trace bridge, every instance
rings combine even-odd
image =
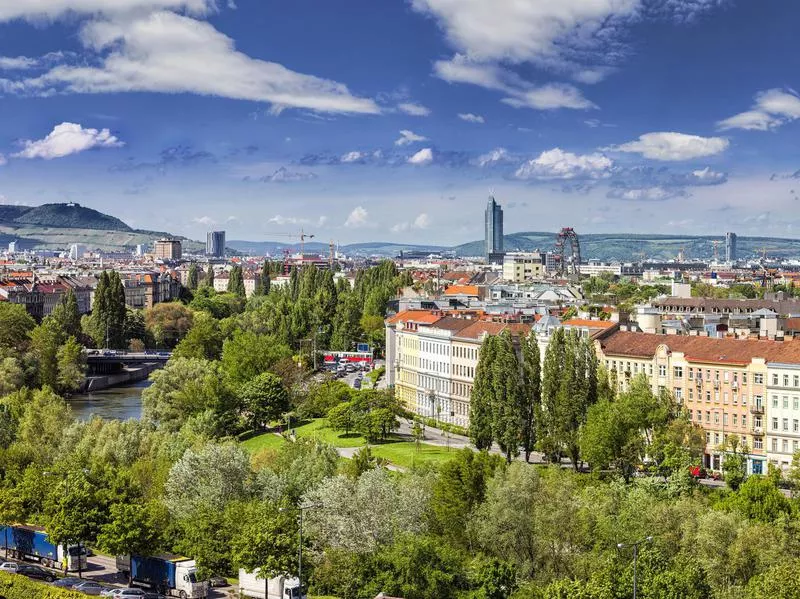
[[[173,353],[165,351],[151,352],[130,352],[100,349],[101,350],[85,350],[86,361],[91,373],[96,374],[110,374],[119,371],[128,366],[137,366],[145,364],[157,364],[160,368],[168,361]]]

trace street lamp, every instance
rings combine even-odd
[[[298,558],[298,581],[299,599],[302,599],[303,595],[302,563],[303,531],[303,518],[305,510],[321,508],[323,507],[323,503],[315,503],[311,504],[306,504],[291,508],[287,507],[280,507],[279,512],[297,511],[299,515]]]
[[[633,576],[633,599],[636,599],[637,595],[637,566],[639,546],[645,543],[651,543],[653,539],[653,536],[648,536],[643,539],[632,543],[617,543],[617,549],[633,548],[633,561],[634,565]]]

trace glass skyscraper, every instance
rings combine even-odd
[[[206,256],[215,257],[220,258],[225,256],[225,246],[226,240],[225,235],[225,231],[212,231],[207,233]]]
[[[494,254],[501,254],[503,251],[503,208],[498,204],[493,196],[489,196],[485,214],[485,233],[486,253],[488,257]]]

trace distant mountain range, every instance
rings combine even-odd
[[[686,260],[698,259],[709,260],[714,256],[714,241],[718,242],[717,247],[718,257],[723,260],[725,256],[724,237],[645,234],[586,234],[579,236],[582,259],[629,262],[643,259],[667,261],[676,259],[681,252]],[[352,244],[339,246],[339,250],[349,255],[380,256],[398,256],[401,250],[433,253],[450,252],[460,257],[482,256],[485,250],[484,241],[478,240],[455,246],[400,244],[392,242],[376,242]],[[800,240],[762,237],[737,237],[737,254],[740,259],[755,258],[763,255],[764,248],[768,258],[787,258],[800,257]],[[552,232],[522,232],[503,236],[505,251],[553,251],[557,235]],[[271,242],[256,242],[232,240],[226,244],[231,248],[249,255],[278,255],[285,250],[295,252],[300,250],[300,245]],[[306,252],[328,253],[328,245],[319,243],[305,243]]]
[[[137,244],[149,244],[169,233],[134,229],[117,218],[74,203],[41,205],[36,207],[0,205],[0,245],[16,240],[21,249],[45,248],[50,249],[66,249],[73,243],[82,243],[91,249],[97,248],[109,251],[134,248]],[[715,251],[713,242],[717,242],[717,249],[720,259],[724,259],[724,237],[650,234],[580,234],[581,258],[628,262],[641,259],[658,260],[672,260],[682,253],[685,259],[711,260]],[[455,246],[408,244],[393,242],[373,242],[342,245],[337,248],[348,255],[375,256],[397,256],[400,252],[451,253],[459,257],[484,255],[484,241],[478,240]],[[800,258],[800,239],[757,237],[738,237],[738,257],[742,259],[759,257],[766,253],[768,258]],[[553,251],[556,239],[554,232],[521,232],[505,235],[504,242],[506,251]],[[232,240],[227,243],[228,247],[243,254],[257,256],[279,256],[286,250],[293,252],[299,251],[301,245],[269,241],[252,241]],[[185,252],[201,252],[205,246],[202,242],[179,237],[183,243]],[[329,244],[311,242],[305,244],[305,251],[328,255]]]

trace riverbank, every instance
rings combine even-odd
[[[73,415],[79,420],[88,420],[95,416],[105,419],[113,419],[126,420],[133,419],[137,420],[141,418],[142,410],[142,393],[151,383],[146,379],[123,386],[117,386],[94,392],[75,395],[67,400],[72,410]]]
[[[107,375],[92,376],[87,378],[80,393],[90,393],[118,386],[124,386],[146,380],[151,372],[161,367],[160,363],[146,363],[135,367],[126,367],[118,373]]]

